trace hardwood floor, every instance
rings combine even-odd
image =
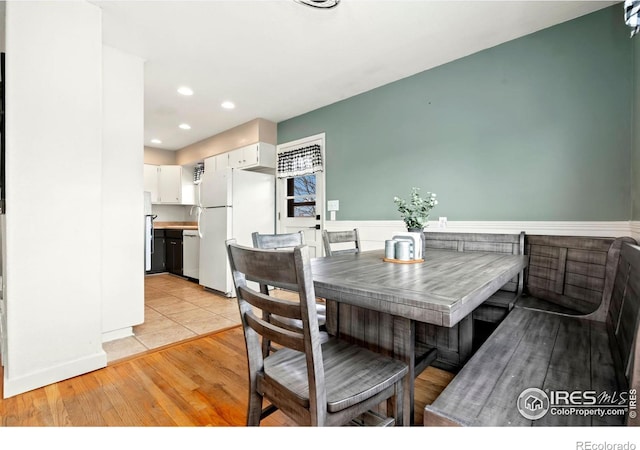
[[[103,369],[44,387],[7,399],[0,399],[0,418],[2,426],[112,426],[135,427],[213,426],[232,427],[245,425],[247,397],[247,375],[245,345],[240,326],[203,336],[116,362]],[[422,410],[425,404],[433,401],[451,379],[453,374],[429,367],[416,380],[415,424],[422,424]],[[263,426],[291,426],[296,425],[279,411],[263,421]]]

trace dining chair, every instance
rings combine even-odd
[[[343,253],[357,253],[361,251],[359,232],[358,228],[346,231],[332,231],[323,230],[323,245],[324,243],[325,256],[330,256]],[[336,249],[332,248],[332,244],[343,244],[346,243],[353,243],[353,247]]]
[[[334,337],[321,343],[315,304],[315,294],[308,246],[304,245],[285,250],[265,250],[237,245],[234,238],[226,242],[247,350],[249,382],[248,426],[259,426],[263,417],[263,400],[267,401],[301,426],[334,426],[358,423],[357,419],[374,408],[386,406],[386,414],[379,415],[387,425],[402,425],[403,399],[402,381],[409,369],[405,363]],[[266,295],[249,287],[247,281],[298,290],[301,301],[293,301]],[[270,313],[302,322],[302,327],[295,332],[267,321]],[[271,340],[281,346],[279,350],[266,356],[262,352],[260,338]],[[263,311],[262,318],[254,308]]]
[[[292,249],[297,246],[305,244],[304,235],[303,231],[293,233],[271,234],[262,234],[258,232],[252,233],[252,239],[254,248],[263,249]],[[319,326],[321,331],[326,331],[326,305],[322,303],[316,303],[316,307]],[[297,329],[302,326],[301,321],[289,320],[275,315],[271,320],[279,320],[281,326]],[[260,284],[260,289],[263,294],[269,295],[268,285],[264,284]],[[268,348],[267,340],[265,340],[265,352]]]

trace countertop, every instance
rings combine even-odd
[[[168,222],[154,221],[153,225],[155,230],[156,229],[182,230],[197,230],[197,222]]]

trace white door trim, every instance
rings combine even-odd
[[[321,149],[323,164],[323,171],[315,176],[323,177],[318,194],[322,201],[316,203],[316,211],[320,216],[320,226],[323,231],[325,227],[326,201],[326,153],[325,149],[326,143],[326,137],[325,132],[277,145],[276,150],[276,154],[319,141]],[[287,195],[282,193],[283,185],[282,181],[278,179],[276,185],[276,233],[282,233],[282,218],[286,217],[286,210],[283,210],[284,206],[282,199],[282,195]],[[321,253],[322,251],[322,245],[319,246]]]

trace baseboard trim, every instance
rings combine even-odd
[[[502,233],[513,234],[523,231],[527,234],[602,237],[615,237],[630,236],[640,239],[640,221],[633,222],[629,221],[448,221],[446,228],[439,227],[439,221],[430,221],[426,230],[432,232]],[[359,221],[347,220],[345,221],[325,221],[325,227],[328,231],[332,231],[359,228],[360,236],[364,250],[384,248],[384,240],[389,239],[394,232],[407,230],[402,220],[380,221]]]
[[[134,335],[133,331],[133,327],[126,327],[121,329],[104,332],[102,334],[102,343],[109,342],[114,340],[132,336]]]
[[[105,367],[107,364],[107,354],[103,351],[99,351],[94,354],[41,371],[24,376],[15,378],[8,377],[9,370],[5,366],[4,373],[3,398],[8,398],[29,391],[60,381],[67,379]]]

